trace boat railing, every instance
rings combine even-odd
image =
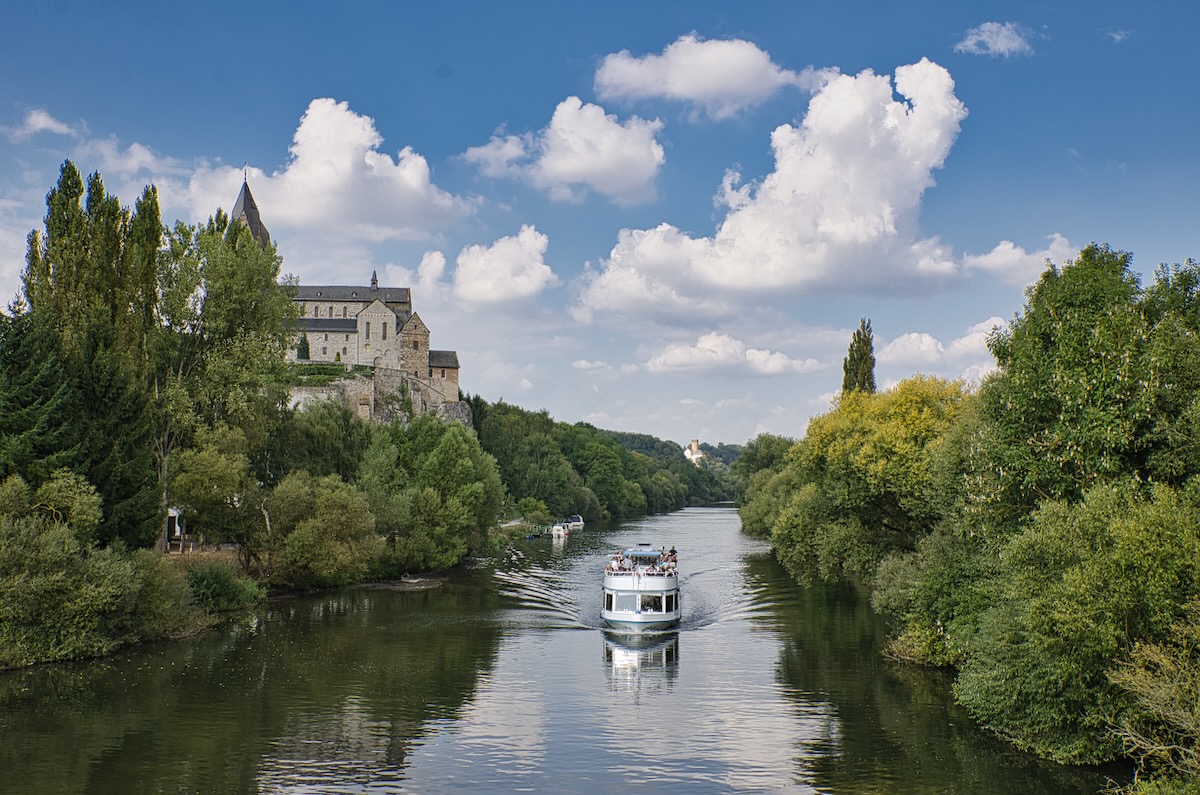
[[[671,576],[677,573],[675,567],[672,565],[664,567],[645,567],[632,569],[624,568],[618,568],[610,565],[605,567],[605,573],[609,575],[624,575]]]

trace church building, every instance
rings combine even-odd
[[[292,300],[299,307],[297,334],[287,355],[288,361],[337,363],[347,366],[365,365],[398,377],[398,381],[408,382],[411,391],[420,394],[425,405],[432,407],[459,400],[459,363],[456,351],[430,350],[430,329],[413,310],[411,292],[407,287],[380,287],[374,271],[368,286],[298,286]],[[261,245],[269,245],[270,238],[245,179],[232,214],[233,219],[247,225]]]

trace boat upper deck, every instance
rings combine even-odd
[[[676,550],[672,547],[669,551],[663,548],[654,549],[645,544],[614,553],[606,565],[604,573],[608,576],[634,575],[657,576],[675,576],[678,559]]]

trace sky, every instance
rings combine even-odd
[[[156,185],[165,222],[200,222],[233,204],[245,177],[283,259],[282,271],[312,284],[407,286],[437,349],[458,351],[464,391],[548,413],[557,420],[675,440],[740,444],[764,432],[800,438],[809,420],[835,405],[849,340],[863,317],[871,321],[880,388],[919,373],[977,384],[994,365],[985,339],[1022,310],[1025,290],[1050,262],[1062,266],[1092,241],[1128,252],[1146,284],[1159,264],[1200,258],[1200,67],[1193,51],[1200,5],[1150,2],[875,3],[565,2],[101,3],[62,0],[9,5],[0,18],[0,306],[18,293],[28,233],[44,224],[45,198],[67,158],[131,207],[147,184]]]

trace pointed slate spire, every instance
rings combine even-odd
[[[377,290],[378,288],[377,272],[373,269],[370,286],[373,290]]]
[[[244,174],[244,182],[232,211],[232,217],[235,222],[240,222],[249,227],[253,236],[264,249],[270,245],[270,236],[268,230],[262,222],[259,211],[248,186],[248,182]]]

